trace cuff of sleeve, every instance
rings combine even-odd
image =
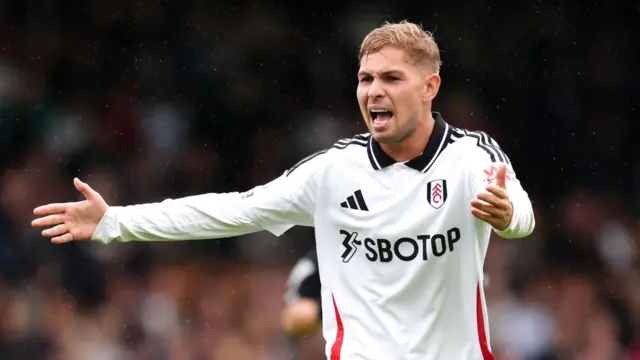
[[[510,223],[508,227],[501,231],[494,228],[494,232],[501,237],[506,238],[513,238],[518,237],[518,227],[520,216],[517,205],[513,203],[514,212]]]
[[[117,223],[117,207],[110,206],[107,211],[103,217],[100,221],[90,241],[102,242],[101,243],[107,244],[120,237],[119,231]]]

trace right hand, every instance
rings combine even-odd
[[[55,203],[41,206],[34,209],[34,215],[39,217],[32,221],[32,227],[49,227],[42,231],[42,236],[51,238],[52,243],[59,244],[81,240],[90,240],[95,232],[101,220],[105,214],[109,206],[98,192],[94,191],[89,185],[75,178],[74,185],[79,192],[84,196],[86,200],[77,202],[61,203]]]

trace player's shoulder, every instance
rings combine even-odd
[[[371,137],[371,133],[362,133],[346,138],[342,138],[333,144],[333,146],[327,149],[328,153],[330,151],[332,155],[337,156],[341,156],[341,153],[348,152],[353,152],[362,151],[366,149],[369,143]]]
[[[301,167],[314,168],[321,168],[329,164],[357,159],[366,154],[366,150],[371,136],[369,133],[362,133],[346,138],[342,138],[337,141],[331,146],[320,150],[307,156],[298,162],[287,171],[287,174],[291,173]]]
[[[465,155],[465,158],[472,162],[480,158],[489,158],[493,162],[502,162],[509,163],[509,159],[497,141],[486,132],[479,130],[471,130],[449,125],[450,142],[453,144],[452,148]]]

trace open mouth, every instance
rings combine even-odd
[[[392,119],[394,114],[390,110],[382,109],[372,109],[371,111],[370,109],[370,114],[372,121],[374,127],[377,128],[383,127]]]

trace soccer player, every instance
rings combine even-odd
[[[50,204],[36,208],[33,226],[46,228],[41,233],[55,243],[89,239],[103,243],[135,241],[161,241],[222,238],[266,230],[278,236],[295,225],[314,227],[322,288],[323,335],[326,340],[326,356],[332,360],[376,359],[464,360],[493,359],[489,343],[486,309],[482,286],[483,264],[492,231],[505,238],[522,238],[534,230],[534,217],[529,197],[517,179],[508,157],[488,134],[453,127],[431,108],[441,83],[439,49],[432,35],[413,23],[384,24],[368,33],[360,47],[357,97],[368,133],[341,140],[332,147],[306,157],[275,180],[243,193],[213,193],[133,206],[110,206],[86,183],[74,178],[74,185],[87,199],[80,202]]]
[[[287,284],[287,290],[285,294],[285,299],[286,305],[282,313],[281,324],[284,331],[289,337],[293,359],[302,357],[299,349],[300,341],[308,336],[315,335],[321,328],[322,311],[321,310],[321,285],[316,250],[312,249],[298,260],[292,269]]]
[[[282,315],[282,328],[290,337],[297,338],[311,335],[319,329],[321,322],[322,315],[321,306],[321,286],[317,255],[315,249],[313,249],[299,259],[292,269],[287,284],[287,292],[285,295],[286,306]]]

